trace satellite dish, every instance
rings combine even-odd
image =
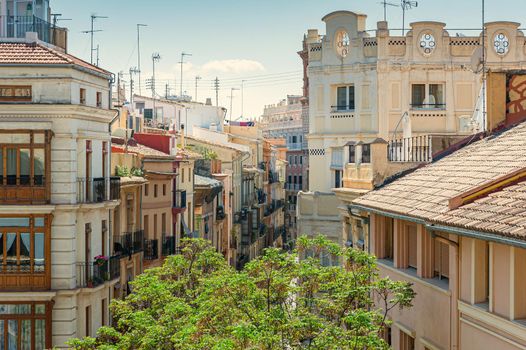
[[[480,73],[482,70],[484,61],[483,60],[483,50],[481,47],[477,47],[474,51],[472,56],[471,59],[471,68],[474,73]]]

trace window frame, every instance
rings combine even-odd
[[[13,313],[7,314],[0,313],[0,321],[3,321],[4,325],[4,329],[0,329],[0,330],[4,335],[4,343],[2,348],[8,348],[8,337],[5,336],[7,334],[8,322],[16,320],[18,325],[17,329],[20,330],[22,321],[31,320],[31,349],[36,349],[36,331],[35,327],[37,319],[45,322],[44,341],[45,344],[44,349],[52,348],[52,312],[53,302],[49,301],[17,301],[15,302],[2,302],[1,305],[30,305],[31,309],[31,313]],[[36,305],[44,305],[45,309],[43,313],[36,313]],[[18,332],[17,337],[17,348],[21,348],[21,338],[22,332]]]
[[[336,104],[331,108],[335,112],[346,112],[355,111],[356,107],[356,93],[354,83],[349,85],[342,85],[336,86]],[[339,93],[340,89],[345,89],[345,100],[340,102],[340,95]]]
[[[362,150],[361,163],[367,164],[371,163],[371,145],[369,144],[362,144],[361,146]]]
[[[410,85],[410,94],[411,98],[410,107],[411,110],[446,110],[446,96],[445,89],[446,91],[446,86],[445,82],[412,82]],[[435,103],[429,103],[431,94],[430,95],[431,86],[440,86],[442,89],[441,93],[442,97],[439,101],[436,96],[433,95],[435,99]],[[414,99],[414,87],[423,85],[424,89],[424,95],[421,103],[416,103]]]

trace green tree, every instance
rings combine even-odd
[[[169,257],[162,267],[154,268],[137,277],[133,283],[133,292],[123,300],[114,300],[110,306],[116,321],[115,327],[101,327],[96,338],[73,339],[68,344],[75,349],[152,349],[213,350],[278,349],[384,349],[389,348],[380,335],[387,324],[387,312],[392,309],[410,307],[414,294],[410,284],[379,277],[374,258],[364,252],[350,248],[342,248],[320,235],[312,240],[301,236],[297,243],[298,249],[292,254],[275,248],[266,249],[263,255],[247,264],[242,271],[233,270],[206,240],[187,239],[183,242],[182,254]],[[324,253],[343,263],[338,266],[322,266],[321,261]]]

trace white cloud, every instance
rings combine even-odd
[[[209,73],[213,72],[228,73],[236,74],[241,73],[261,71],[265,70],[264,66],[259,62],[254,60],[242,59],[228,59],[226,60],[216,60],[210,61],[206,63],[201,67],[203,72]]]

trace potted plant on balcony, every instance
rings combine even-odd
[[[94,257],[95,263],[97,265],[100,267],[104,265],[108,260],[108,257],[107,257],[103,255],[99,255]]]

